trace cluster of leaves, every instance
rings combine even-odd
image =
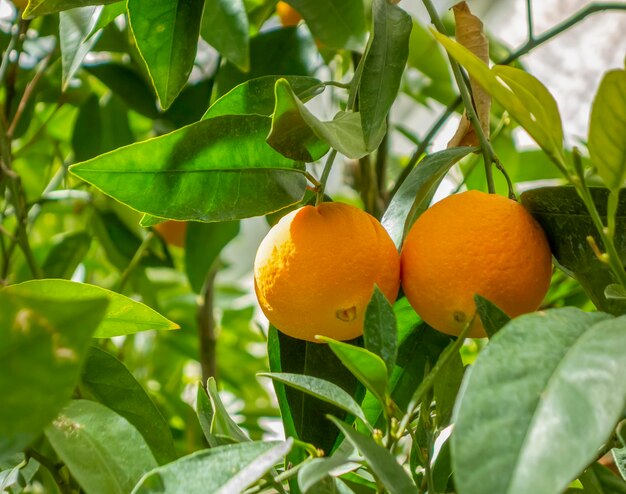
[[[626,479],[626,438],[622,427],[626,405],[625,273],[623,268],[625,156],[626,70],[609,71],[600,85],[590,120],[589,159],[565,148],[559,112],[552,96],[535,77],[509,64],[538,44],[536,38],[501,58],[506,62],[493,67],[442,33],[432,33],[391,0],[289,0],[305,19],[298,27],[276,27],[275,0],[146,1],[32,0],[0,26],[2,102],[1,113],[0,319],[0,491],[99,492],[383,492],[624,493],[626,483],[595,461],[609,450]],[[488,300],[476,297],[477,309],[491,340],[470,345],[435,331],[420,320],[403,297],[391,305],[377,289],[368,307],[363,339],[317,344],[292,339],[270,327],[267,337],[256,325],[249,287],[241,283],[221,251],[234,239],[245,240],[240,220],[265,214],[271,223],[287,210],[322,195],[336,156],[359,161],[350,180],[365,209],[379,218],[399,248],[411,224],[429,205],[442,179],[456,166],[468,188],[494,187],[501,192],[531,179],[562,178],[575,187],[533,191],[522,198],[546,229],[561,267],[578,281],[556,274],[545,306],[550,310],[511,320]],[[459,106],[455,79],[475,131],[485,139],[427,154],[438,123],[421,138],[388,114],[399,96],[414,109],[447,107],[442,122]],[[151,227],[165,220],[188,221],[184,250],[168,246]],[[512,134],[518,124],[532,136],[543,151],[517,151]],[[489,171],[492,160],[507,172],[492,179],[476,171],[476,144],[481,146]],[[264,419],[280,416],[287,441],[265,441]],[[391,139],[407,139],[418,147],[410,160],[394,151]],[[554,36],[595,10],[585,9],[552,31]],[[479,101],[496,100],[491,129]],[[279,407],[272,400],[259,373],[273,382]],[[446,30],[429,0],[425,1],[436,27]],[[331,112],[331,120],[321,119],[315,105]],[[585,312],[575,307],[591,308],[589,297],[601,312]],[[472,85],[465,83],[458,63],[468,72]],[[318,175],[317,162],[326,156],[324,170]],[[589,187],[596,179],[608,189]]]

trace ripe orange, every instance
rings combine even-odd
[[[185,242],[187,223],[179,221],[169,220],[154,226],[154,228],[160,235],[164,239],[167,244],[179,247],[185,247]]]
[[[410,303],[423,320],[436,329],[447,334],[458,335],[475,314],[474,294],[478,294],[493,302],[511,317],[536,310],[548,290],[551,277],[551,253],[544,233],[529,213],[519,203],[501,196],[475,191],[469,191],[448,197],[432,206],[418,218],[406,238],[401,254],[402,286]],[[471,337],[486,337],[482,323],[477,316],[469,333]]]
[[[299,12],[286,2],[282,1],[279,1],[276,7],[276,10],[281,22],[282,26],[286,27],[291,26],[295,26],[299,23],[302,18]]]
[[[306,206],[289,213],[274,226],[260,244],[254,264],[255,290],[262,310],[271,323],[283,332],[295,338],[316,342],[315,335],[323,335],[339,340],[349,340],[363,333],[364,314],[376,283],[390,302],[394,302],[399,289],[400,265],[399,255],[389,235],[375,218],[358,208],[340,203],[323,203],[317,206]]]

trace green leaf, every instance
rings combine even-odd
[[[378,444],[370,437],[358,433],[347,424],[333,417],[328,417],[341,431],[346,437],[361,453],[369,466],[373,472],[391,494],[405,494],[418,493],[417,488],[402,466],[398,463],[395,457],[386,449]]]
[[[206,391],[200,382],[198,381],[196,397],[196,411],[202,431],[208,443],[211,448],[219,446],[220,442],[216,435],[214,435],[211,427],[214,417],[213,407],[210,399]]]
[[[87,233],[83,231],[64,234],[61,238],[56,240],[48,253],[42,266],[43,273],[46,278],[70,278],[87,253],[91,244],[91,236]]]
[[[23,17],[26,19],[78,8],[94,5],[100,5],[118,2],[120,0],[30,0],[28,5],[24,12]]]
[[[91,347],[82,374],[79,388],[81,397],[101,403],[127,420],[138,430],[150,448],[154,457],[160,465],[174,460],[176,456],[172,435],[168,424],[149,396],[122,362],[110,354],[96,347]]]
[[[319,52],[308,30],[292,28],[266,30],[250,39],[250,70],[246,72],[241,71],[233,64],[229,62],[221,66],[216,77],[216,95],[219,97],[225,94],[238,85],[249,80],[265,76],[307,76],[314,73],[318,69],[319,61]]]
[[[599,310],[616,315],[626,314],[626,301],[615,298],[606,298],[605,290],[608,285],[615,283],[614,277],[606,264],[599,260],[587,242],[587,237],[592,236],[598,245],[602,245],[595,226],[583,202],[578,195],[575,188],[570,186],[558,186],[556,187],[542,187],[524,192],[521,196],[522,203],[538,222],[546,234],[558,266],[579,282]],[[626,258],[626,191],[621,191],[616,215],[615,246],[622,260]],[[596,208],[604,224],[606,224],[608,189],[599,187],[590,187],[590,193]]]
[[[243,0],[205,0],[201,29],[201,36],[226,58],[246,73],[250,67],[249,30],[248,18]]]
[[[248,437],[236,423],[231,418],[222,402],[218,392],[216,382],[214,378],[209,378],[207,385],[207,391],[212,405],[213,413],[213,418],[211,424],[211,432],[216,436],[220,438],[226,438],[230,441],[243,442],[249,441]]]
[[[418,217],[428,208],[437,188],[450,168],[457,162],[476,149],[469,147],[460,147],[440,151],[427,156],[412,170],[393,197],[381,221],[383,226],[387,231],[397,247],[401,247],[405,235]]]
[[[626,111],[626,70],[613,70],[606,73],[601,82],[592,106],[588,140],[588,146],[592,161],[602,179],[608,188],[616,190],[624,186],[626,179],[626,143],[624,139],[626,132],[626,122],[624,118]]]
[[[607,299],[613,299],[622,300],[626,299],[626,289],[618,284],[609,284],[605,289],[604,294]]]
[[[474,301],[476,305],[478,314],[485,330],[485,331],[490,339],[512,319],[493,303],[480,295],[476,294],[474,297]]]
[[[329,381],[341,388],[358,402],[363,393],[356,378],[346,369],[328,346],[292,338],[270,326],[268,338],[268,353],[271,373],[282,373],[299,374]],[[327,413],[344,418],[345,412],[333,405],[274,380],[273,384],[277,395],[286,435],[313,444],[327,453],[331,452],[336,443],[337,435],[332,433],[326,417]],[[304,459],[301,451],[297,449],[291,452],[290,461],[298,463]]]
[[[546,153],[559,163],[564,164],[563,134],[560,116],[553,97],[543,85],[535,78],[522,70],[506,66],[496,66],[491,70],[477,57],[464,47],[438,32],[433,32],[434,36],[444,47],[452,57],[456,59],[483,88],[490,95],[509,112],[512,116],[529,134]]]
[[[250,463],[235,474],[215,493],[218,494],[228,494],[236,492],[244,492],[246,489],[259,480],[279,462],[284,463],[284,458],[291,450],[293,446],[293,439],[289,438],[284,442],[277,444],[273,448],[257,457],[254,462]]]
[[[108,62],[89,63],[84,66],[85,70],[97,78],[123,100],[127,104],[129,108],[149,118],[154,119],[159,118],[159,114],[156,103],[149,86],[140,73],[131,65],[114,61]]]
[[[332,456],[324,458],[315,458],[307,462],[298,472],[297,480],[299,488],[305,493],[317,494],[315,487],[326,478],[330,477],[330,472],[348,463],[348,457],[337,453]],[[330,492],[336,492],[331,490]]]
[[[178,95],[189,78],[195,59],[202,16],[203,2],[198,1],[176,0],[157,2],[146,0],[129,0],[127,5],[129,21],[136,44],[147,67],[162,108],[167,109]]]
[[[109,4],[104,7],[97,21],[86,38],[88,39],[95,35],[99,30],[106,28],[110,24],[118,17],[126,13],[126,2],[118,1],[115,3]]]
[[[306,185],[302,164],[285,158],[264,142],[270,128],[270,118],[254,115],[224,116],[198,122],[168,134],[131,145],[70,167],[72,173],[95,186],[115,199],[141,212],[167,219],[206,221],[225,221],[266,214],[297,202],[303,197]],[[145,192],[148,183],[150,193]]]
[[[64,408],[52,424],[45,429],[46,436],[57,454],[69,469],[72,475],[85,491],[115,494],[126,494],[132,489],[143,474],[155,468],[157,464],[147,444],[139,432],[124,418],[103,405],[89,400],[74,400]]]
[[[230,221],[226,222],[204,223],[192,222],[188,223],[187,228],[185,246],[185,270],[192,289],[197,293],[201,293],[208,273],[215,263],[224,247],[238,235],[240,227],[239,221]]]
[[[297,149],[297,142],[305,136],[309,142],[304,145],[305,149],[299,149],[299,153],[306,153],[305,157],[314,157],[306,149],[307,144],[315,151],[320,150],[318,154],[328,147],[321,148],[306,128],[302,128],[303,124],[307,125],[319,139],[324,141],[342,154],[353,159],[358,159],[368,154],[363,135],[360,113],[339,111],[332,121],[320,121],[294,96],[286,81],[280,80],[276,82],[277,94],[292,94],[282,98],[289,98],[289,102],[292,112],[275,116],[272,122],[272,131],[267,141],[274,146],[290,150]],[[380,130],[381,139],[387,129],[384,125]],[[294,132],[293,125],[298,125]]]
[[[302,15],[313,35],[317,39],[324,45],[332,48],[362,51],[364,46],[366,33],[365,16],[362,0],[343,0],[339,2],[331,0],[286,0],[291,5]]]
[[[365,348],[369,351],[377,355],[384,361],[389,376],[394,368],[397,355],[397,323],[394,311],[392,306],[384,295],[377,286],[375,286],[373,295],[366,309],[364,324],[364,336]]]
[[[407,62],[409,66],[417,69],[427,76],[432,80],[432,86],[436,86],[440,89],[445,88],[446,93],[453,98],[454,94],[452,87],[452,80],[448,61],[443,50],[427,29],[419,22],[414,18],[409,41],[409,53]]]
[[[212,104],[203,117],[205,119],[226,115],[238,115],[255,114],[269,116],[273,113],[275,102],[275,86],[278,80],[285,79],[297,97],[302,101],[306,101],[323,91],[324,85],[317,79],[306,76],[287,76],[283,77],[270,75],[256,78],[242,83],[237,86],[221,97]]]
[[[369,390],[375,395],[382,404],[386,404],[388,393],[388,382],[387,369],[383,360],[377,355],[363,348],[349,344],[345,342],[336,341],[326,337],[318,336],[319,340],[327,343],[331,349],[349,371]]]
[[[448,425],[451,419],[453,410],[462,381],[464,374],[464,367],[460,352],[452,354],[447,364],[443,366],[434,379],[433,390],[436,408],[436,421],[438,428],[442,428]]]
[[[382,140],[381,132],[390,109],[396,97],[409,54],[409,40],[412,27],[411,16],[402,9],[387,0],[373,0],[373,38],[365,54],[359,90],[359,108],[364,138],[367,150],[371,151],[377,148]]]
[[[307,122],[301,113],[306,113],[309,121],[313,117],[294,94],[287,80],[279,79],[275,86],[275,105],[273,114],[271,131],[267,138],[267,142],[282,155],[294,160],[308,162],[316,161],[328,152],[329,148],[328,144],[319,138]]]
[[[93,333],[104,315],[108,301],[102,297],[79,300],[57,301],[45,296],[36,297],[28,293],[16,293],[5,289],[0,292],[0,340],[2,344],[0,351],[0,392],[3,404],[0,408],[0,457],[22,450],[40,435],[44,428],[69,400],[80,372]]]
[[[257,375],[271,378],[272,380],[280,382],[317,398],[333,405],[359,418],[365,423],[367,423],[364,415],[358,404],[348,393],[338,386],[329,381],[310,376],[286,373],[260,373]]]
[[[28,297],[43,297],[54,303],[70,303],[97,298],[104,298],[109,300],[108,308],[93,337],[98,338],[107,338],[135,333],[148,330],[168,330],[179,329],[178,325],[165,318],[149,307],[122,295],[97,286],[65,280],[32,280],[20,284],[8,286],[4,289],[5,293]]]
[[[88,6],[65,11],[60,13],[59,18],[59,35],[61,51],[62,67],[62,88],[65,90],[73,76],[80,67],[82,61],[98,40],[97,34],[89,38],[89,35],[96,24],[102,11],[102,6]]]
[[[459,491],[468,494],[490,492],[521,494],[543,492],[562,492],[576,475],[595,458],[599,449],[608,439],[626,404],[626,381],[622,378],[626,372],[626,335],[623,331],[626,317],[614,318],[602,313],[587,313],[571,307],[522,316],[513,320],[498,333],[478,357],[464,387],[464,392],[455,411],[455,427],[451,442],[456,485]]]
[[[277,446],[285,443],[273,441],[265,441],[261,442],[247,442],[222,446],[194,453],[162,467],[157,468],[144,476],[133,490],[131,494],[143,494],[152,493],[171,494],[183,492],[187,494],[204,494],[208,492],[219,492],[231,479],[238,472],[255,463],[258,459]]]

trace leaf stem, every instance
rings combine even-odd
[[[401,437],[409,424],[412,420],[415,413],[419,405],[434,383],[435,379],[441,370],[447,365],[450,360],[460,349],[463,345],[466,337],[470,330],[476,317],[476,313],[463,329],[455,342],[446,348],[432,369],[420,384],[413,395],[407,408],[407,412],[403,417],[398,428],[397,438]]]
[[[319,186],[317,191],[316,206],[323,202],[324,194],[326,186],[327,181],[335,159],[337,155],[337,150],[332,149],[329,154],[326,161],[321,177],[319,181]]]
[[[495,154],[488,138],[483,131],[480,120],[477,115],[473,104],[471,92],[462,72],[459,64],[449,55],[448,56],[455,80],[459,89],[461,98],[463,102],[467,116],[479,140],[483,155],[484,161],[487,184],[489,193],[495,193],[492,165],[496,159]],[[447,32],[431,0],[422,0],[429,14],[431,21],[438,31],[447,36]]]
[[[120,278],[117,289],[118,293],[122,293],[123,289],[127,282],[130,275],[141,261],[141,260],[149,246],[150,243],[154,237],[154,233],[151,231],[146,234],[146,235],[134,255],[129,264],[123,272]]]
[[[199,353],[199,360],[201,365],[203,386],[210,377],[216,377],[216,347],[217,341],[215,329],[214,304],[215,278],[217,274],[217,266],[213,266],[207,274],[202,292],[202,297],[201,301],[198,305],[198,311],[197,315],[198,323]]]
[[[526,0],[527,27],[528,31],[528,41],[531,42],[534,40],[534,24],[533,19],[532,0]]]
[[[59,489],[62,494],[71,494],[72,490],[71,490],[70,486],[61,474],[58,467],[48,458],[38,452],[32,448],[28,448],[25,452],[26,456],[34,459],[48,470],[52,476]]]

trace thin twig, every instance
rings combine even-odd
[[[12,121],[7,131],[8,138],[11,139],[23,113],[29,101],[32,96],[37,85],[43,76],[53,55],[53,51],[43,59],[38,68],[37,71],[32,79],[26,87]]]
[[[459,64],[450,55],[448,56],[455,80],[459,89],[468,119],[472,125],[477,136],[483,153],[487,183],[489,192],[494,194],[495,188],[493,177],[492,165],[495,160],[495,153],[489,141],[489,136],[485,135],[473,104],[471,92],[468,84],[462,72]],[[431,21],[439,32],[447,36],[446,30],[431,0],[422,0],[430,16]]]
[[[60,492],[64,494],[71,494],[72,490],[71,490],[70,486],[65,479],[61,474],[58,467],[49,459],[32,448],[28,448],[25,452],[27,456],[34,459],[48,470],[52,476],[55,482],[59,488]]]
[[[130,275],[141,261],[152,240],[154,237],[154,233],[150,231],[146,235],[134,255],[129,264],[123,272],[118,283],[117,292],[122,293],[124,287],[128,280]]]
[[[216,346],[217,342],[214,312],[214,295],[215,279],[217,272],[217,268],[213,266],[207,275],[203,289],[202,298],[198,306],[197,319],[198,327],[199,349],[199,359],[201,366],[203,387],[210,377],[216,377]]]

